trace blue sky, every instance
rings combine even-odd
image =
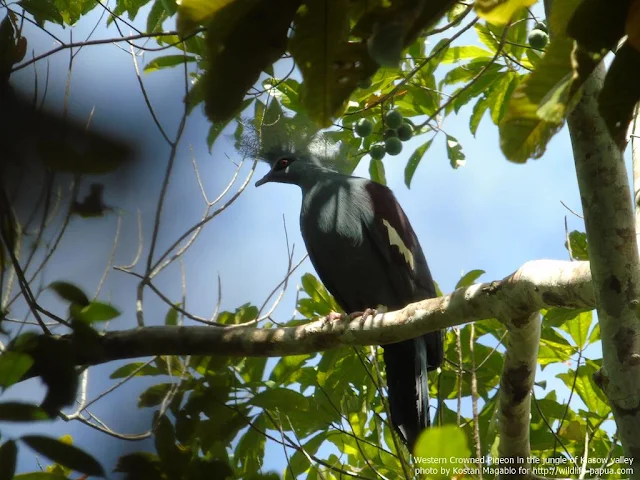
[[[481,281],[500,280],[531,259],[566,259],[564,219],[567,215],[570,229],[584,230],[583,223],[561,205],[561,201],[579,213],[581,208],[566,127],[552,140],[543,158],[520,166],[507,161],[499,150],[497,129],[485,115],[475,139],[468,131],[469,108],[463,108],[458,115],[447,119],[443,128],[461,142],[467,161],[466,166],[453,171],[446,156],[444,134],[438,137],[415,173],[411,191],[404,186],[403,173],[408,155],[422,142],[407,143],[401,156],[384,158],[388,182],[411,221],[423,247],[432,272],[444,293],[451,291],[462,274],[474,269],[487,270]],[[298,226],[301,192],[294,186],[268,184],[258,189],[252,183],[268,170],[260,164],[250,186],[228,210],[209,223],[184,260],[188,291],[187,308],[195,314],[209,316],[215,307],[218,273],[222,279],[222,308],[231,310],[249,301],[259,306],[286,272],[286,247],[282,221],[284,215],[290,240],[296,247],[296,261],[305,253]],[[92,107],[96,107],[93,123],[139,142],[143,167],[115,191],[105,191],[105,202],[121,209],[123,225],[115,264],[129,264],[137,248],[137,210],[141,212],[146,252],[162,176],[170,151],[152,124],[137,83],[129,54],[111,45],[87,47],[75,58],[71,84],[70,109],[77,118],[86,118]],[[200,107],[191,115],[178,154],[164,212],[159,241],[159,252],[199,219],[204,207],[191,163],[191,147],[210,197],[215,197],[231,177],[239,157],[226,137],[217,142],[210,156],[205,140],[209,126]],[[108,260],[116,224],[115,214],[99,220],[75,219],[53,262],[45,271],[43,284],[58,280],[72,281],[93,292]],[[30,430],[51,435],[69,434],[111,469],[123,449],[153,448],[114,440],[75,422],[58,421],[46,426],[1,426],[4,439]],[[148,427],[152,411],[136,409],[136,397],[147,383],[135,379],[95,406],[95,413],[115,430],[134,434]],[[144,75],[144,81],[158,116],[169,132],[176,132],[184,89],[181,68]],[[109,325],[109,329],[133,328],[136,279],[123,273],[112,271],[100,297],[119,306],[124,315]],[[66,51],[50,57],[49,106],[61,109],[69,57]],[[176,263],[161,275],[156,285],[175,302],[181,297],[180,267]],[[294,309],[295,285],[302,274],[313,269],[307,260],[293,277],[291,287],[276,312],[280,319],[290,318]],[[162,324],[168,307],[148,290],[145,305],[147,324]],[[110,384],[107,377],[118,365],[111,364],[93,368],[89,383],[89,399]],[[36,379],[11,388],[2,399],[39,399],[43,393]],[[24,32],[36,54],[54,48],[51,38],[28,26]],[[96,10],[72,30],[75,42],[85,37],[99,18]],[[34,70],[27,68],[13,78],[14,84],[31,88]],[[25,449],[20,454],[20,472],[37,468],[32,454]],[[41,298],[61,314],[64,308],[47,292]],[[95,36],[102,38],[118,35],[112,27],[107,32],[100,26]],[[368,162],[365,158],[355,173],[367,177]],[[36,67],[41,82],[47,66],[43,60]],[[51,27],[60,37],[68,39],[69,30]],[[141,10],[138,23],[143,26],[147,9]],[[273,464],[281,469],[283,458],[276,458]],[[146,55],[141,66],[154,57]],[[245,165],[241,177],[249,172]]]

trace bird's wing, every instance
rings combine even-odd
[[[366,233],[377,247],[379,252],[387,261],[390,265],[390,271],[404,280],[401,284],[410,279],[414,285],[407,285],[408,289],[397,299],[404,304],[389,306],[391,308],[399,308],[412,301],[436,296],[435,286],[423,252],[416,235],[406,215],[390,189],[374,182],[367,182],[364,187],[371,201],[374,211],[374,216],[365,227]]]

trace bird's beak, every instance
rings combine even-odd
[[[255,187],[258,187],[262,185],[271,181],[270,174],[271,176],[271,171],[269,171],[266,175],[255,183]]]

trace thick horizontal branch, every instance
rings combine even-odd
[[[400,310],[352,320],[330,320],[326,318],[296,327],[274,328],[181,326],[183,327],[155,326],[106,333],[100,336],[99,344],[90,349],[74,341],[74,335],[63,336],[62,341],[68,342],[77,365],[96,365],[115,360],[160,355],[280,356],[313,353],[345,345],[374,345],[391,343],[415,337],[431,331],[484,319],[497,318],[509,324],[511,319],[521,319],[542,308],[556,307],[577,308],[594,308],[595,304],[588,263],[540,260],[528,262],[513,274],[500,281],[478,284],[456,290],[452,294],[411,304]]]

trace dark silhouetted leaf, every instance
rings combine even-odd
[[[89,305],[90,301],[84,292],[76,286],[68,282],[56,281],[47,286],[60,296],[64,300],[82,307]]]
[[[0,421],[11,422],[29,422],[41,420],[48,420],[49,418],[43,410],[39,406],[30,404],[15,402],[2,402],[0,405]]]
[[[90,455],[78,448],[54,438],[36,435],[27,435],[19,438],[36,452],[59,464],[85,474],[90,475],[104,477],[104,471],[99,462]]]

